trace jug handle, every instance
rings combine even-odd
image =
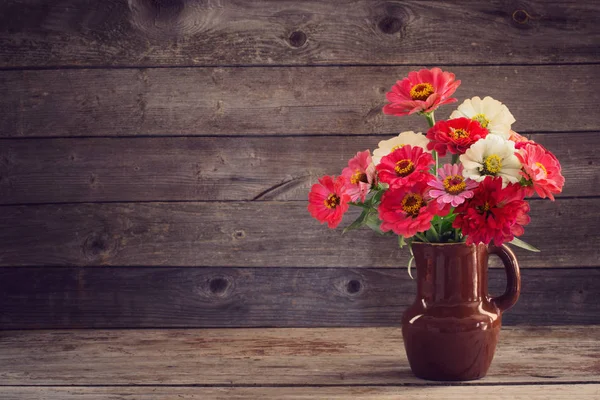
[[[489,245],[489,254],[495,254],[501,259],[504,265],[507,277],[507,283],[505,293],[499,296],[492,298],[491,301],[494,304],[503,312],[511,308],[517,301],[520,295],[521,283],[520,272],[517,260],[513,252],[505,244],[500,247]]]

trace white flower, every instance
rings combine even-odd
[[[516,183],[520,181],[521,164],[515,154],[514,142],[502,138],[496,135],[489,135],[477,141],[459,158],[464,167],[463,176],[478,182],[483,181],[486,176],[497,176],[502,178],[504,188],[510,183]]]
[[[427,152],[431,152],[426,148],[429,141],[423,133],[416,133],[412,131],[406,131],[401,133],[397,136],[390,139],[379,142],[378,147],[373,153],[372,159],[374,164],[378,165],[383,157],[389,154],[395,150],[405,145],[408,145],[422,147]]]
[[[515,119],[506,106],[491,97],[485,97],[482,101],[478,96],[466,100],[450,115],[450,119],[464,117],[476,120],[492,134],[498,135],[506,139],[510,138],[510,132],[511,126],[515,121]]]

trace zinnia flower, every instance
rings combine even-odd
[[[456,90],[460,84],[460,81],[455,80],[455,75],[449,72],[444,72],[438,68],[434,68],[430,70],[422,69],[419,71],[413,71],[409,73],[407,78],[397,82],[386,95],[387,100],[391,103],[384,106],[383,113],[400,116],[412,114],[417,112],[428,113],[438,108],[439,106],[457,101],[457,99],[450,97]]]
[[[489,129],[489,133],[501,136],[506,139],[509,139],[511,126],[515,121],[513,116],[505,105],[489,96],[481,100],[478,96],[466,100],[450,115],[450,119],[465,117],[479,122],[483,128]]]
[[[406,145],[417,146],[422,148],[427,151],[427,145],[430,141],[421,133],[416,133],[412,131],[406,131],[401,133],[397,136],[387,140],[380,141],[377,149],[373,153],[373,161],[375,165],[379,164],[382,158],[397,149]]]
[[[524,147],[517,151],[516,155],[523,167],[522,176],[531,186],[525,186],[526,195],[531,196],[534,190],[542,198],[549,198],[554,202],[554,194],[561,193],[565,180],[561,173],[561,166],[556,157],[549,151],[539,144],[533,143],[526,143]]]
[[[335,228],[341,221],[344,213],[348,210],[350,198],[346,191],[345,182],[345,178],[342,176],[335,177],[331,176],[325,176],[319,179],[319,183],[313,185],[309,194],[309,201],[308,210],[314,218],[322,223],[327,222],[329,228]]]
[[[463,166],[459,164],[446,164],[441,168],[439,168],[437,178],[428,182],[429,186],[433,188],[429,193],[430,197],[437,199],[440,209],[449,204],[453,207],[456,207],[464,202],[465,200],[473,197],[473,189],[477,187],[476,182],[462,176]]]
[[[376,167],[378,173],[379,181],[389,184],[390,187],[406,185],[410,185],[416,181],[427,181],[432,176],[428,172],[429,168],[434,163],[432,156],[420,147],[414,147],[410,145],[406,145],[383,157],[380,163]]]
[[[445,121],[438,121],[427,133],[427,137],[430,141],[427,146],[429,150],[436,150],[440,156],[444,156],[448,150],[454,154],[463,154],[474,143],[481,139],[486,137],[488,133],[487,129],[482,128],[479,122],[466,118],[458,118]]]
[[[385,232],[392,230],[396,234],[401,235],[407,238],[415,235],[416,233],[428,230],[435,215],[445,216],[449,210],[449,206],[439,210],[437,203],[431,199],[428,195],[429,188],[425,182],[417,182],[411,186],[404,186],[387,190],[382,197],[382,201],[378,209],[379,217],[382,222],[380,229]]]
[[[367,150],[362,152],[358,152],[355,157],[348,161],[348,166],[342,172],[342,176],[345,178],[346,182],[347,193],[353,202],[359,199],[364,202],[373,182],[374,182],[376,173],[374,164],[372,162],[370,151]]]
[[[463,235],[467,235],[466,244],[474,244],[482,242],[488,244],[492,242],[497,246],[513,240],[515,236],[521,236],[524,232],[523,226],[529,223],[530,219],[528,215],[529,209],[528,203],[523,200],[524,192],[519,185],[512,184],[502,189],[502,179],[487,176],[474,192],[474,196],[457,207],[454,211],[457,215],[453,223],[453,228],[461,228]]]
[[[521,164],[515,154],[515,143],[496,135],[489,135],[475,143],[459,158],[464,167],[463,175],[475,181],[480,182],[484,180],[486,176],[501,177],[505,188],[509,183],[516,183],[520,181],[521,177]]]

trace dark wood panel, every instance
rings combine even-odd
[[[444,385],[448,383],[425,381],[414,377],[410,371],[402,341],[401,328],[246,329],[124,330],[14,331],[0,332],[0,385],[54,385],[59,386],[88,385],[101,386],[145,385],[241,385],[245,386],[268,385],[320,386],[369,385]],[[568,327],[506,327],[502,330],[493,363],[485,380],[461,383],[465,385],[527,383],[597,383],[600,372],[597,355],[600,350],[600,326],[572,326]]]
[[[31,140],[4,140],[0,150],[0,204],[52,203],[59,202],[212,200],[305,200],[312,184],[321,176],[327,174],[339,174],[350,158],[358,151],[375,148],[383,136],[348,136],[340,137],[312,136],[306,137],[216,138],[212,137],[186,138],[103,138]],[[600,143],[600,133],[565,133],[560,134],[537,134],[530,137],[551,149],[561,161],[567,183],[562,196],[600,196],[600,157],[595,149]]]
[[[526,400],[562,400],[573,398],[580,400],[596,400],[600,395],[600,384],[552,384],[504,385],[500,383],[495,385],[475,386],[448,386],[441,389],[438,384],[420,387],[416,390],[402,386],[366,386],[274,387],[164,387],[160,386],[92,387],[1,387],[6,400],[36,399],[53,400],[103,400],[109,398],[113,400],[128,400],[134,398],[142,398],[148,400],[178,400],[182,398],[209,400],[233,399],[238,400],[321,400],[325,398],[329,400],[399,400],[431,400],[439,397],[442,392],[445,400],[460,400],[480,398],[492,399],[489,394],[493,392],[493,400],[512,400],[516,398]]]
[[[409,278],[406,269],[292,268],[143,268],[136,267],[63,268],[26,267],[22,268],[0,268],[0,329],[129,328],[192,327],[267,327],[399,326],[404,309],[415,300],[416,282]],[[503,316],[504,325],[526,324],[541,325],[600,324],[600,268],[566,269],[523,269],[522,274],[523,289],[518,304]],[[498,295],[503,292],[506,280],[503,269],[492,269],[489,277],[491,293]]]
[[[315,67],[263,68],[205,68],[98,70],[6,71],[0,73],[0,116],[0,137],[174,135],[341,134],[389,133],[407,130],[424,130],[427,125],[422,117],[414,116],[402,118],[382,115],[382,107],[386,103],[385,94],[395,82],[417,66],[407,67]],[[460,101],[473,96],[491,96],[505,103],[517,119],[514,129],[521,132],[594,131],[598,129],[596,115],[588,110],[595,104],[600,104],[600,90],[594,90],[600,69],[599,65],[450,67],[463,82],[455,94]],[[438,118],[447,117],[456,105],[447,105],[440,110]]]
[[[204,202],[198,203],[125,203],[23,206],[0,206],[0,266],[92,265],[145,266],[306,267],[396,267],[406,265],[408,251],[398,249],[395,236],[381,237],[367,229],[342,235],[340,230],[331,231],[311,218],[306,209],[307,202]],[[532,201],[531,221],[523,238],[541,249],[541,253],[517,251],[522,267],[555,267],[600,266],[599,234],[596,224],[599,218],[600,198]],[[347,217],[348,224],[357,215],[355,210]]]
[[[0,9],[0,67],[117,65],[116,66],[308,64],[383,64],[542,63],[599,61],[597,47],[599,36],[596,24],[600,14],[600,7],[593,1],[454,1],[405,1],[401,2],[357,0],[325,2],[316,0],[300,2],[288,0],[199,2],[191,0],[165,1],[139,0],[82,1],[68,0],[52,1],[11,0],[2,2]]]

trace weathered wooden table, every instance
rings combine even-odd
[[[490,374],[482,380],[457,384],[423,381],[412,376],[406,358],[399,328],[207,329],[12,331],[0,332],[0,399],[6,399],[162,399],[198,398],[203,399],[430,399],[438,398],[449,399],[481,398],[492,399],[600,399],[600,326],[570,326],[566,327],[504,327]]]

